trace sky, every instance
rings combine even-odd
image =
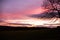
[[[43,8],[42,5],[44,0],[4,0],[0,3],[2,4],[2,9],[1,7],[2,11],[1,15],[3,15],[1,17],[5,19],[15,19],[28,18],[27,16],[29,15],[38,14],[42,13],[43,12],[47,10]]]
[[[8,19],[8,20],[4,20],[5,22],[7,22],[7,23],[10,22],[10,23],[25,23],[25,24],[43,25],[43,24],[48,23],[49,24],[49,23],[56,24],[56,23],[59,23],[60,21],[58,20],[54,23],[55,20],[57,20],[53,18],[53,19],[51,19],[51,21],[50,21],[50,19],[47,20],[46,19],[35,19],[36,18],[30,17],[30,15],[37,15],[37,14],[40,14],[43,13],[49,9],[45,9],[42,5],[43,5],[43,1],[45,1],[45,0],[0,0],[1,6],[0,6],[0,17],[1,19]],[[16,20],[11,20],[11,19],[16,19]],[[53,22],[51,22],[53,20]],[[18,19],[19,19],[19,20]],[[54,19],[54,20],[53,19]],[[3,23],[4,24],[4,23]]]

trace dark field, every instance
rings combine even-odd
[[[41,28],[35,27],[37,28],[34,27],[30,28],[24,27],[20,27],[16,28],[18,27],[14,28],[14,27],[13,27],[4,26],[0,27],[0,39],[5,40],[28,40],[26,39],[31,40],[58,40],[60,37],[60,27],[54,28]]]

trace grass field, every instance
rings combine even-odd
[[[20,27],[17,28],[16,26],[16,28],[12,27],[3,26],[1,27],[0,28],[0,39],[5,40],[28,40],[26,39],[31,40],[58,40],[60,37],[60,28],[59,27],[57,28],[52,28],[54,29],[48,28],[28,28],[24,27],[26,28]]]

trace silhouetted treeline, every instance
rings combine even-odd
[[[53,28],[41,27],[18,27],[6,26],[0,26],[0,30],[2,31],[5,30],[9,31],[10,30],[45,30],[43,29],[49,30],[47,29],[52,30],[54,30],[52,29],[56,30],[60,29],[60,26],[56,27],[58,28]]]

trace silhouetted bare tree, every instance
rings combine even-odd
[[[53,11],[59,12],[58,13],[60,19],[60,0],[45,0],[43,5],[44,7]]]

